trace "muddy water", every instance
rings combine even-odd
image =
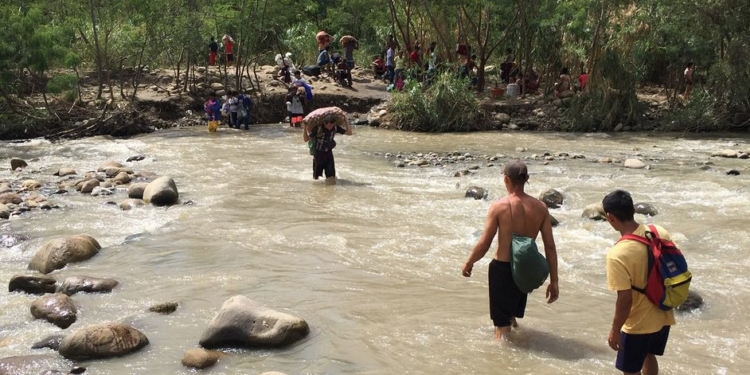
[[[694,273],[694,289],[704,294],[708,305],[698,312],[680,315],[661,365],[664,374],[741,374],[750,366],[748,344],[750,263],[746,212],[750,202],[745,160],[712,158],[714,172],[699,169],[713,151],[725,148],[750,149],[743,138],[684,139],[673,136],[498,133],[425,135],[356,128],[354,137],[340,137],[336,155],[340,184],[332,187],[311,180],[311,160],[298,132],[278,126],[260,126],[248,132],[222,130],[212,137],[202,129],[169,130],[126,140],[95,138],[52,144],[36,141],[23,144],[2,144],[0,161],[18,155],[43,171],[32,177],[53,182],[52,172],[62,166],[94,171],[101,162],[144,153],[148,158],[129,166],[175,177],[182,199],[195,202],[166,209],[149,207],[127,212],[101,203],[126,198],[121,190],[113,197],[90,197],[74,193],[49,199],[65,208],[31,214],[0,222],[2,233],[28,234],[31,240],[0,252],[0,281],[23,272],[36,249],[55,236],[89,233],[104,246],[95,258],[52,273],[58,278],[80,275],[117,278],[122,284],[111,294],[73,296],[80,309],[79,320],[65,332],[90,324],[111,320],[130,322],[147,334],[152,344],[137,354],[111,360],[82,362],[92,374],[188,374],[179,361],[185,350],[196,346],[203,330],[224,300],[239,293],[307,320],[313,332],[303,342],[283,350],[234,350],[208,374],[255,374],[273,370],[293,374],[614,374],[614,354],[605,343],[614,307],[614,295],[605,288],[604,255],[618,235],[605,223],[580,219],[582,209],[616,187],[631,190],[636,201],[655,203],[661,212],[653,219],[668,228],[686,253]],[[552,305],[544,303],[542,293],[532,293],[520,329],[505,346],[494,342],[488,312],[486,271],[489,255],[477,264],[472,279],[461,278],[460,269],[480,231],[490,201],[504,195],[499,166],[487,167],[484,159],[445,168],[396,168],[382,156],[386,153],[459,151],[479,155],[529,156],[546,152],[581,153],[586,160],[529,161],[531,179],[527,190],[534,195],[553,187],[565,193],[566,205],[552,213],[562,222],[554,231],[560,258],[560,300]],[[0,356],[54,352],[29,350],[30,343],[61,330],[45,322],[33,320],[28,310],[32,295],[0,293]],[[627,170],[616,164],[592,163],[602,157],[621,159],[636,155],[652,166],[651,170]],[[166,317],[145,311],[150,304],[172,300],[181,302],[178,311]],[[464,190],[472,184],[490,189],[487,202],[463,199]],[[457,179],[454,171],[479,164],[477,172]],[[744,174],[731,177],[722,172],[731,167]],[[16,178],[5,169],[0,178]]]

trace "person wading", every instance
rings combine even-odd
[[[347,135],[352,135],[351,125],[346,120],[346,129],[336,125],[337,118],[336,115],[327,115],[329,116],[325,121],[323,125],[317,126],[311,129],[305,124],[303,135],[304,142],[308,142],[311,138],[315,140],[313,156],[313,179],[317,180],[321,176],[325,173],[327,184],[336,184],[336,175],[334,158],[332,150],[336,145],[334,138],[336,133]]]

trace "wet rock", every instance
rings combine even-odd
[[[79,292],[92,293],[109,293],[120,283],[116,280],[107,278],[100,278],[84,276],[73,276],[65,279],[59,288],[58,292],[71,296]]]
[[[143,199],[146,204],[152,204],[156,206],[169,206],[177,203],[179,196],[175,182],[171,177],[163,176],[149,183],[145,189],[143,195]]]
[[[99,172],[104,172],[108,168],[122,168],[123,166],[122,164],[114,161],[106,161],[96,170]]]
[[[739,171],[735,169],[732,169],[728,171],[727,170],[726,174],[731,176],[735,176],[740,175],[740,173]]]
[[[555,227],[559,225],[559,222],[554,216],[550,215],[551,226],[554,227]]]
[[[30,309],[32,315],[38,319],[44,319],[63,329],[67,328],[75,322],[77,318],[77,309],[70,296],[60,293],[51,294],[45,295],[32,302]]]
[[[109,167],[104,170],[105,176],[108,178],[113,178],[122,173],[130,174],[134,172],[132,170],[118,167]]]
[[[625,168],[637,169],[641,169],[646,168],[646,164],[640,160],[638,159],[626,159],[623,164]]]
[[[27,180],[23,181],[21,185],[23,189],[28,190],[35,190],[39,189],[42,185],[40,182],[32,179]]]
[[[96,186],[91,192],[92,197],[93,196],[104,196],[113,195],[114,191],[112,189],[101,187],[103,186]]]
[[[137,156],[132,156],[127,159],[126,161],[129,162],[136,161],[140,161],[145,159],[145,155],[135,155]]]
[[[126,211],[140,207],[144,206],[145,204],[144,200],[138,199],[128,199],[119,203],[119,206],[121,210]]]
[[[11,186],[7,183],[0,183],[0,194],[9,193],[7,192],[12,192],[12,190]]]
[[[508,124],[510,123],[511,119],[510,115],[509,115],[505,113],[499,113],[495,115],[495,119],[498,123],[503,125]]]
[[[734,150],[724,149],[726,150],[721,150],[713,153],[710,155],[716,157],[733,158],[737,158],[738,156],[738,151]]]
[[[28,268],[46,274],[58,269],[65,267],[68,263],[84,261],[96,255],[101,248],[99,244],[93,237],[86,235],[78,235],[69,237],[53,239],[49,241],[34,255],[29,264]]]
[[[603,163],[608,164],[613,162],[613,159],[609,157],[604,157],[599,159],[599,163]]]
[[[48,293],[55,293],[56,287],[56,280],[50,276],[42,275],[14,275],[9,282],[9,292],[20,291],[30,294],[42,295]]]
[[[179,304],[176,302],[166,302],[164,303],[157,304],[150,307],[149,306],[149,311],[167,315],[172,313],[175,312],[178,307]]]
[[[73,360],[80,360],[115,357],[120,356],[134,352],[144,347],[149,344],[149,340],[144,334],[132,327],[124,324],[108,322],[84,327],[71,334],[66,336],[61,342],[59,348],[59,352],[63,357]]]
[[[460,177],[465,176],[471,173],[470,172],[469,170],[463,170],[455,172],[454,177]]]
[[[28,165],[25,160],[18,158],[13,158],[10,160],[10,164],[11,170],[15,170],[19,168],[26,168]]]
[[[0,246],[8,248],[15,246],[22,242],[26,241],[30,239],[28,236],[20,234],[4,234],[0,236]],[[5,205],[0,204],[0,213],[2,212],[2,207]]]
[[[518,147],[514,149],[516,150],[514,151],[519,152],[526,152],[528,149],[524,147]]]
[[[185,352],[182,359],[182,364],[187,367],[199,369],[204,369],[212,366],[218,362],[218,360],[224,355],[221,353],[216,351],[208,350],[201,348],[192,348]]]
[[[8,193],[4,193],[0,194],[0,204],[6,204],[4,205],[13,204],[19,204],[23,202],[23,199],[17,193],[11,192],[6,192]]]
[[[650,204],[646,203],[638,203],[634,204],[634,206],[636,213],[650,216],[655,216],[659,213],[658,209],[654,206]]]
[[[554,209],[558,208],[563,204],[564,200],[563,194],[554,189],[549,189],[541,194],[538,199],[545,203],[548,208],[552,208]]]
[[[2,203],[0,203],[0,219],[9,219],[9,218],[11,214],[11,209],[6,205]]]
[[[465,198],[473,198],[476,200],[486,199],[488,192],[485,188],[475,186],[470,186],[467,190],[465,194]]]
[[[80,189],[78,189],[81,193],[88,194],[92,192],[94,188],[100,185],[100,181],[96,179],[90,179],[85,181],[80,185]]]
[[[581,216],[588,219],[593,220],[599,220],[601,221],[606,220],[606,215],[604,211],[603,207],[601,203],[596,203],[586,206]]]
[[[120,172],[114,177],[112,181],[116,184],[126,184],[130,183],[131,179],[130,175],[126,172],[122,171],[123,172]]]
[[[263,348],[278,347],[289,345],[305,337],[310,332],[307,322],[300,318],[273,310],[243,296],[238,295],[230,298],[222,305],[221,309],[212,320],[200,340],[200,345],[206,348],[229,347],[259,347]]]
[[[60,343],[64,337],[64,335],[50,335],[41,340],[36,342],[32,344],[31,349],[49,348],[54,350],[58,350]]]
[[[148,183],[134,183],[129,186],[127,190],[128,196],[129,198],[138,199],[142,199],[143,197],[143,193],[145,189],[148,185]]]
[[[394,164],[394,166],[398,168],[402,168],[405,167],[405,163],[402,161],[395,161]]]
[[[53,174],[53,175],[62,177],[65,176],[71,175],[75,175],[77,174],[75,170],[71,168],[60,168],[58,171]]]
[[[687,300],[677,307],[677,311],[684,312],[689,312],[700,308],[703,306],[704,302],[703,298],[698,293],[693,291],[689,291],[688,294]]]

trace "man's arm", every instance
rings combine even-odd
[[[351,135],[353,134],[352,129],[352,127],[347,118],[345,121],[346,127],[344,135]]]
[[[608,339],[608,344],[613,350],[618,351],[621,346],[621,339],[620,335],[621,329],[628,317],[632,306],[632,292],[631,288],[626,290],[621,290],[617,291],[617,297],[614,317]]]
[[[544,214],[546,215],[541,228],[541,232],[545,253],[545,257],[548,263],[550,275],[550,282],[547,288],[546,295],[549,304],[557,300],[559,295],[558,278],[558,266],[556,248],[553,235],[551,223],[551,218],[547,208],[544,205]]]
[[[304,124],[303,127],[303,138],[304,142],[308,142],[310,139],[310,135],[308,132],[307,124]]]
[[[484,230],[477,243],[474,247],[469,257],[463,267],[462,274],[466,277],[470,277],[474,263],[483,258],[491,245],[494,238],[498,230],[498,225],[499,205],[493,204],[489,209],[485,225]]]

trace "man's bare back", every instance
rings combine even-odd
[[[497,227],[498,246],[494,258],[499,261],[510,262],[510,250],[512,238],[512,234],[526,237],[536,239],[546,221],[549,221],[549,214],[546,205],[537,199],[524,193],[521,195],[511,195],[497,201],[491,206],[489,214],[496,215]],[[549,223],[551,230],[551,223]]]

